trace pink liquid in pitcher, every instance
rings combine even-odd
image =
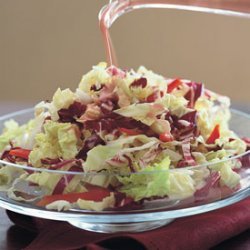
[[[103,36],[107,59],[108,64],[118,66],[118,63],[114,47],[111,39],[109,30],[115,20],[119,17],[129,12],[137,9],[148,8],[154,8],[177,9],[196,11],[212,13],[217,14],[237,16],[244,17],[250,17],[250,0],[115,0],[107,5],[100,11],[99,16],[100,28]]]

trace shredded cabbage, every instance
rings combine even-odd
[[[38,133],[35,138],[35,144],[34,148],[31,152],[29,157],[29,161],[33,166],[38,167],[42,167],[41,159],[49,158],[52,159],[60,158],[67,159],[71,159],[75,158],[75,157],[78,152],[78,148],[77,144],[79,139],[77,137],[73,125],[69,123],[59,123],[52,121],[46,121],[43,127],[44,129],[44,133]]]
[[[182,199],[187,198],[193,196],[193,195],[195,191],[195,182],[193,178],[192,179],[193,172],[189,170],[184,170],[180,171],[172,171],[169,175],[169,183],[168,196],[172,199]]]
[[[131,117],[135,119],[136,120],[140,121],[145,124],[150,126],[151,125],[157,120],[156,116],[164,112],[164,108],[162,105],[158,104],[142,103],[144,104],[133,104],[129,106],[125,107],[122,108],[114,111],[116,113],[126,117]]]
[[[170,160],[168,156],[159,163],[155,163],[153,166],[149,166],[135,174],[129,175],[131,176],[118,177],[118,180],[124,185],[120,189],[121,192],[126,193],[130,197],[131,197],[136,201],[140,200],[144,198],[148,198],[156,196],[159,197],[163,197],[167,195],[169,191],[169,172]]]
[[[13,120],[10,120],[4,123],[4,127],[3,134],[0,135],[0,150],[2,153],[8,144],[9,146],[10,141],[15,141],[21,136],[25,129],[25,126],[19,126],[19,124]]]
[[[0,166],[0,190],[5,190],[10,198],[17,200],[34,202],[36,198],[30,190],[40,190],[51,195],[75,192],[85,192],[89,184],[107,189],[112,194],[99,202],[80,200],[73,203],[62,201],[57,201],[47,205],[47,209],[55,209],[59,211],[76,208],[100,211],[107,208],[119,207],[118,203],[135,202],[140,201],[137,205],[143,203],[144,199],[152,200],[163,197],[170,199],[183,199],[198,195],[203,196],[215,183],[218,188],[226,186],[234,190],[240,184],[240,176],[236,172],[241,166],[241,162],[229,158],[244,153],[248,149],[246,141],[242,140],[229,128],[230,110],[230,99],[212,92],[204,88],[203,84],[181,79],[168,79],[141,66],[137,71],[119,69],[114,66],[107,67],[107,63],[100,63],[84,76],[75,91],[57,89],[51,100],[42,102],[35,106],[35,117],[22,126],[12,120],[6,121],[4,131],[0,136],[0,149],[1,159],[14,164],[27,165],[36,168],[44,168],[67,171],[74,171],[83,172],[83,175],[76,175],[20,170],[7,166]],[[202,168],[197,165],[208,163],[209,166]],[[187,166],[197,166],[187,170]]]

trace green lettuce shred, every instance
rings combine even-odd
[[[169,189],[168,196],[172,199],[182,199],[190,197],[194,194],[195,190],[195,182],[193,178],[192,177],[193,171],[187,170],[184,170],[180,171],[174,171],[170,173],[169,178]]]
[[[121,148],[121,144],[120,146],[118,145],[99,145],[88,151],[86,161],[84,165],[84,169],[86,172],[93,171],[98,171],[106,168],[107,167],[105,161],[115,156]]]
[[[219,170],[221,178],[220,179],[220,183],[223,187],[225,185],[232,189],[236,187],[239,184],[240,180],[240,175],[238,174],[234,171],[233,170],[229,164],[226,163],[222,164],[221,163],[220,172]]]
[[[229,188],[233,188],[237,186],[239,183],[240,179],[240,175],[233,170],[240,167],[236,160],[231,160],[229,161],[228,161],[216,163],[210,166],[211,169],[219,172],[220,174],[220,184],[223,186],[228,186]],[[225,159],[229,156],[227,151],[224,149],[215,152],[211,152],[206,155],[207,160],[210,162],[216,162]]]
[[[118,177],[118,180],[124,185],[120,189],[121,192],[126,193],[127,196],[132,197],[136,201],[140,200],[144,198],[148,198],[156,196],[162,197],[168,195],[169,185],[169,171],[170,161],[169,157],[165,157],[160,163],[156,163],[151,166],[149,166],[135,174],[131,174],[128,178],[128,176],[121,177],[123,176]]]

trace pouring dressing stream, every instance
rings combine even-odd
[[[235,16],[250,18],[250,2],[247,0],[229,0],[231,1],[221,0],[182,0],[176,1],[178,0],[116,0],[114,1],[110,0],[108,4],[103,7],[99,14],[99,23],[103,38],[106,52],[107,61],[109,65],[113,65],[118,66],[118,63],[114,47],[111,38],[109,30],[116,19],[125,14],[138,9],[157,8],[187,10],[194,11],[211,13],[215,14]]]

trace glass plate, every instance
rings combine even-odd
[[[108,210],[99,212],[95,211],[75,209],[62,212],[48,210],[37,206],[33,203],[15,201],[7,197],[6,192],[0,191],[0,206],[4,208],[18,213],[41,218],[50,219],[68,222],[74,226],[87,230],[98,232],[112,233],[117,232],[137,232],[149,230],[165,225],[178,218],[203,213],[224,207],[237,202],[245,198],[250,195],[250,150],[244,154],[221,161],[225,164],[236,164],[240,161],[242,166],[238,171],[241,177],[240,184],[236,189],[232,190],[225,188],[217,187],[208,189],[198,194],[198,198],[190,197],[178,197],[171,199],[157,199],[145,201],[143,205],[126,207],[119,209]],[[250,116],[244,113],[232,109],[232,116],[229,127],[242,137],[250,135]],[[0,117],[0,130],[2,130],[6,120],[12,119],[16,120],[19,124],[23,124],[33,117],[33,109],[28,109]],[[1,165],[5,164],[8,167],[20,168],[24,171],[50,171],[50,174],[55,174],[65,176],[70,174],[74,176],[78,175],[85,179],[87,174],[76,172],[41,169],[36,169],[31,167],[18,165],[4,161],[0,161]],[[191,171],[193,176],[200,171],[208,171],[215,167],[218,162],[212,164],[202,165],[191,167],[169,170],[172,171]]]

